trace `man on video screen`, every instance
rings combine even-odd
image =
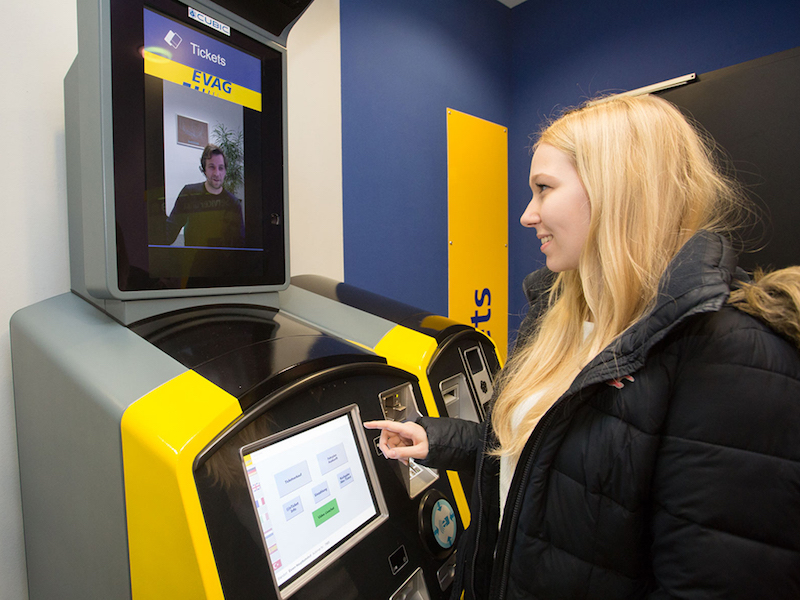
[[[221,149],[210,143],[202,150],[200,170],[204,173],[206,181],[198,183],[184,185],[166,222],[167,244],[173,243],[184,227],[184,245],[206,247],[244,247],[244,224],[241,201],[223,187],[227,170],[227,160]]]

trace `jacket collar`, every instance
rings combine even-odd
[[[687,242],[671,262],[661,280],[654,308],[627,330],[588,364],[575,379],[567,394],[592,384],[619,378],[633,373],[643,365],[651,348],[660,341],[671,331],[690,317],[698,314],[718,311],[726,303],[737,262],[737,256],[724,236],[706,231],[700,231]]]

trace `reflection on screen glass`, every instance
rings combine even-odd
[[[114,0],[112,6],[115,213],[117,224],[119,290],[254,286],[280,286],[287,281],[284,232],[283,53],[271,41],[250,36],[174,0],[146,0],[146,5],[131,0]]]
[[[358,531],[366,535],[365,526],[371,523],[377,524],[382,512],[375,483],[364,463],[364,451],[354,432],[353,410],[339,416],[285,437],[281,434],[242,449],[242,458],[264,542],[279,593],[284,598],[302,584],[299,578],[315,566],[322,568],[346,539],[352,539]]]
[[[261,112],[261,83],[260,60],[184,25],[144,8],[144,70],[147,75],[161,80],[161,93],[165,147],[163,159],[165,215],[151,214],[149,218],[164,222],[149,223],[149,246],[170,245],[189,247],[246,248],[245,215],[244,144],[243,113],[245,109]],[[146,97],[146,102],[159,101],[151,94]],[[149,86],[152,91],[158,84]]]

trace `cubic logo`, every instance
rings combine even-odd
[[[230,37],[230,28],[229,26],[214,19],[195,9],[188,7],[188,17],[197,21]]]
[[[182,38],[174,31],[170,30],[164,39],[169,45],[176,49],[177,49],[182,41]]]

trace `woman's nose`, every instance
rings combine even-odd
[[[520,223],[525,227],[535,227],[540,221],[538,202],[534,199],[532,199],[527,206],[520,218]]]

